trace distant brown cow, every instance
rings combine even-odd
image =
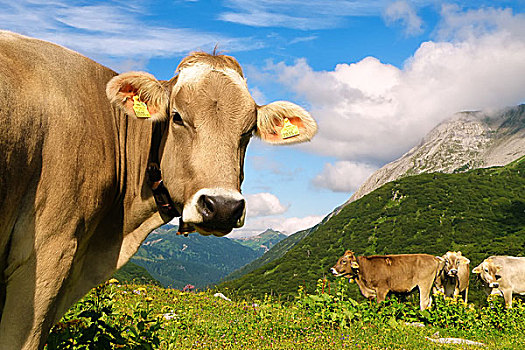
[[[42,348],[51,325],[62,316],[69,306],[127,262],[152,230],[180,215],[186,229],[221,236],[244,224],[245,202],[241,192],[245,152],[252,135],[272,144],[286,144],[307,141],[316,133],[316,123],[306,111],[293,103],[281,101],[259,106],[252,98],[239,63],[231,56],[194,53],[181,60],[175,76],[168,81],[161,81],[145,71],[119,74],[77,53],[54,44],[0,30],[0,350]],[[148,167],[155,162],[159,167]]]
[[[470,266],[469,268],[470,261],[468,258],[464,257],[460,251],[456,252],[449,251],[441,257],[444,259],[444,267],[435,282],[436,288],[448,297],[456,296],[463,292],[464,302],[468,302],[468,292],[469,284]]]
[[[386,296],[389,292],[409,292],[418,286],[420,294],[420,308],[423,310],[431,305],[431,300],[430,293],[435,280],[437,276],[443,267],[443,263],[441,258],[426,254],[377,255],[375,256],[355,256],[353,252],[348,250],[331,269],[332,273],[336,276],[346,277],[354,279],[359,287],[361,292],[365,297],[370,299],[374,298],[379,302],[385,300]]]

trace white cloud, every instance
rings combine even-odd
[[[231,51],[238,51],[262,47],[261,43],[251,39],[231,38],[223,35],[182,28],[173,28],[150,24],[148,20],[148,9],[139,3],[131,1],[124,4],[118,2],[90,5],[62,0],[48,1],[37,1],[20,0],[3,5],[0,14],[0,28],[9,30],[61,44],[107,64],[127,60],[139,63],[152,57],[171,57],[185,54],[193,50],[211,50],[216,44]]]
[[[267,103],[267,99],[263,92],[259,89],[256,87],[252,87],[254,88],[250,88],[250,92],[255,102],[259,105],[263,105]]]
[[[388,6],[385,10],[384,15],[386,22],[390,25],[394,23],[399,22],[405,27],[405,35],[415,35],[419,34],[423,32],[423,27],[422,29],[423,21],[417,14],[414,8],[406,1],[395,1]]]
[[[359,187],[377,168],[371,165],[346,161],[339,161],[334,164],[326,163],[322,172],[315,177],[312,182],[315,186],[329,189],[335,192],[355,192]]]
[[[220,20],[258,27],[282,27],[306,30],[313,29],[333,28],[339,25],[345,16],[370,16],[380,14],[381,10],[385,5],[386,0],[369,0],[365,1],[349,0],[333,0],[315,1],[293,0],[260,0],[256,1],[246,0],[228,0],[224,4],[232,10],[218,14]]]
[[[262,192],[264,193],[250,194],[245,195],[247,212],[247,216],[250,217],[268,216],[282,214],[288,210],[288,206],[281,204],[279,200],[274,194],[268,193]]]
[[[466,12],[462,12],[457,5],[442,5],[442,20],[437,31],[437,37],[441,40],[445,40],[466,41],[481,37],[491,33],[498,32],[501,34],[507,34],[511,36],[522,34],[525,32],[525,23],[524,19],[525,15],[523,13],[513,14],[512,9],[483,8]]]
[[[337,65],[333,71],[315,71],[303,60],[298,60],[294,65],[272,64],[268,67],[282,83],[290,87],[310,104],[310,111],[319,123],[319,132],[312,142],[304,146],[309,150],[341,160],[381,165],[396,158],[418,143],[431,128],[458,111],[506,107],[524,102],[525,80],[525,41],[524,31],[525,16],[521,14],[514,15],[508,10],[485,9],[460,13],[447,6],[443,12],[444,17],[437,33],[440,37],[447,36],[451,41],[425,41],[401,69],[381,62],[370,56],[356,63]],[[484,28],[481,32],[471,31],[471,27]]]
[[[312,41],[317,39],[319,37],[315,35],[310,35],[312,36],[301,37],[297,37],[293,39],[289,42],[290,45],[298,43]]]
[[[256,235],[263,232],[269,228],[273,229],[288,235],[312,227],[320,222],[324,218],[321,216],[307,216],[302,218],[296,217],[287,218],[279,216],[277,217],[272,217],[250,218],[247,219],[244,228],[236,229],[227,236],[230,238],[247,237]]]

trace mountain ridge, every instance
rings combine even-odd
[[[418,145],[414,147],[398,159],[385,165],[372,174],[359,188],[338,210],[384,184],[402,177],[424,173],[435,172],[451,173],[462,172],[473,169],[504,165],[525,155],[525,104],[517,106],[490,113],[478,111],[468,112],[460,112],[439,124],[428,133]]]

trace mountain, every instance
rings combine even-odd
[[[144,268],[131,262],[128,262],[118,270],[114,273],[112,277],[117,279],[121,283],[149,284],[152,285],[160,285],[159,281],[152,277],[150,273]]]
[[[169,227],[164,226],[151,233],[130,261],[145,268],[151,275],[165,286],[169,286],[180,289],[189,284],[195,285],[199,289],[217,282],[233,271],[253,260],[259,256],[257,252],[234,241],[224,237],[204,236],[197,234],[191,234],[187,237],[176,235],[177,226]]]
[[[236,279],[261,267],[264,265],[281,257],[292,247],[309,233],[311,229],[307,229],[294,233],[294,234],[283,239],[266,252],[260,257],[240,268],[234,271],[223,279],[223,281],[227,281]]]
[[[462,112],[443,122],[430,131],[418,146],[414,147],[400,158],[384,166],[372,174],[350,198],[342,207],[359,198],[388,182],[407,176],[425,173],[436,172],[451,173],[462,172],[472,169],[504,165],[525,155],[525,104],[491,113],[483,112]]]
[[[231,239],[242,245],[250,248],[256,251],[261,255],[269,251],[274,245],[287,237],[286,235],[272,229],[268,229],[261,234],[251,237],[241,238],[237,238]]]
[[[425,253],[441,255],[448,250],[459,250],[471,260],[471,266],[475,266],[488,256],[493,254],[525,256],[525,157],[506,166],[472,170],[465,173],[448,174],[436,173],[406,177],[389,183],[351,203],[296,244],[285,255],[238,279],[220,284],[219,289],[229,288],[239,295],[249,295],[260,298],[269,293],[280,295],[284,298],[293,296],[300,285],[309,293],[315,289],[317,279],[330,276],[329,269],[348,248],[362,255],[409,253]],[[472,296],[481,298],[481,292],[477,290],[477,285],[472,279]],[[360,294],[353,284],[352,294],[357,298]]]

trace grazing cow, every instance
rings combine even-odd
[[[316,133],[316,123],[304,109],[289,102],[276,102],[261,106],[256,105],[248,90],[240,65],[230,56],[195,53],[183,59],[177,69],[177,75],[168,81],[160,81],[150,74],[142,72],[130,72],[119,74],[77,53],[54,44],[0,30],[0,271],[0,349],[35,349],[43,347],[50,328],[70,306],[94,286],[104,281],[118,268],[125,264],[152,230],[181,214],[181,225],[204,234],[224,235],[244,223],[245,203],[240,191],[246,147],[253,134],[274,145],[307,141]],[[149,172],[150,163],[159,164],[155,171]]]
[[[512,307],[512,294],[516,294],[525,295],[525,257],[499,256],[491,256],[474,268],[472,272],[478,275],[485,287],[487,294],[498,294],[503,295],[507,309]]]
[[[377,255],[373,256],[355,256],[353,252],[348,250],[331,269],[332,273],[336,276],[347,277],[355,280],[363,296],[370,299],[374,298],[379,302],[385,300],[386,296],[389,292],[397,292],[402,293],[409,292],[418,286],[420,294],[420,306],[421,310],[425,309],[431,305],[431,299],[430,295],[432,287],[437,276],[443,267],[443,263],[441,258],[426,254]]]
[[[450,297],[463,293],[463,298],[466,303],[468,299],[469,278],[470,270],[469,266],[470,260],[462,255],[461,251],[455,252],[449,251],[441,257],[444,261],[444,267],[435,282],[437,289],[442,292],[445,296]]]

